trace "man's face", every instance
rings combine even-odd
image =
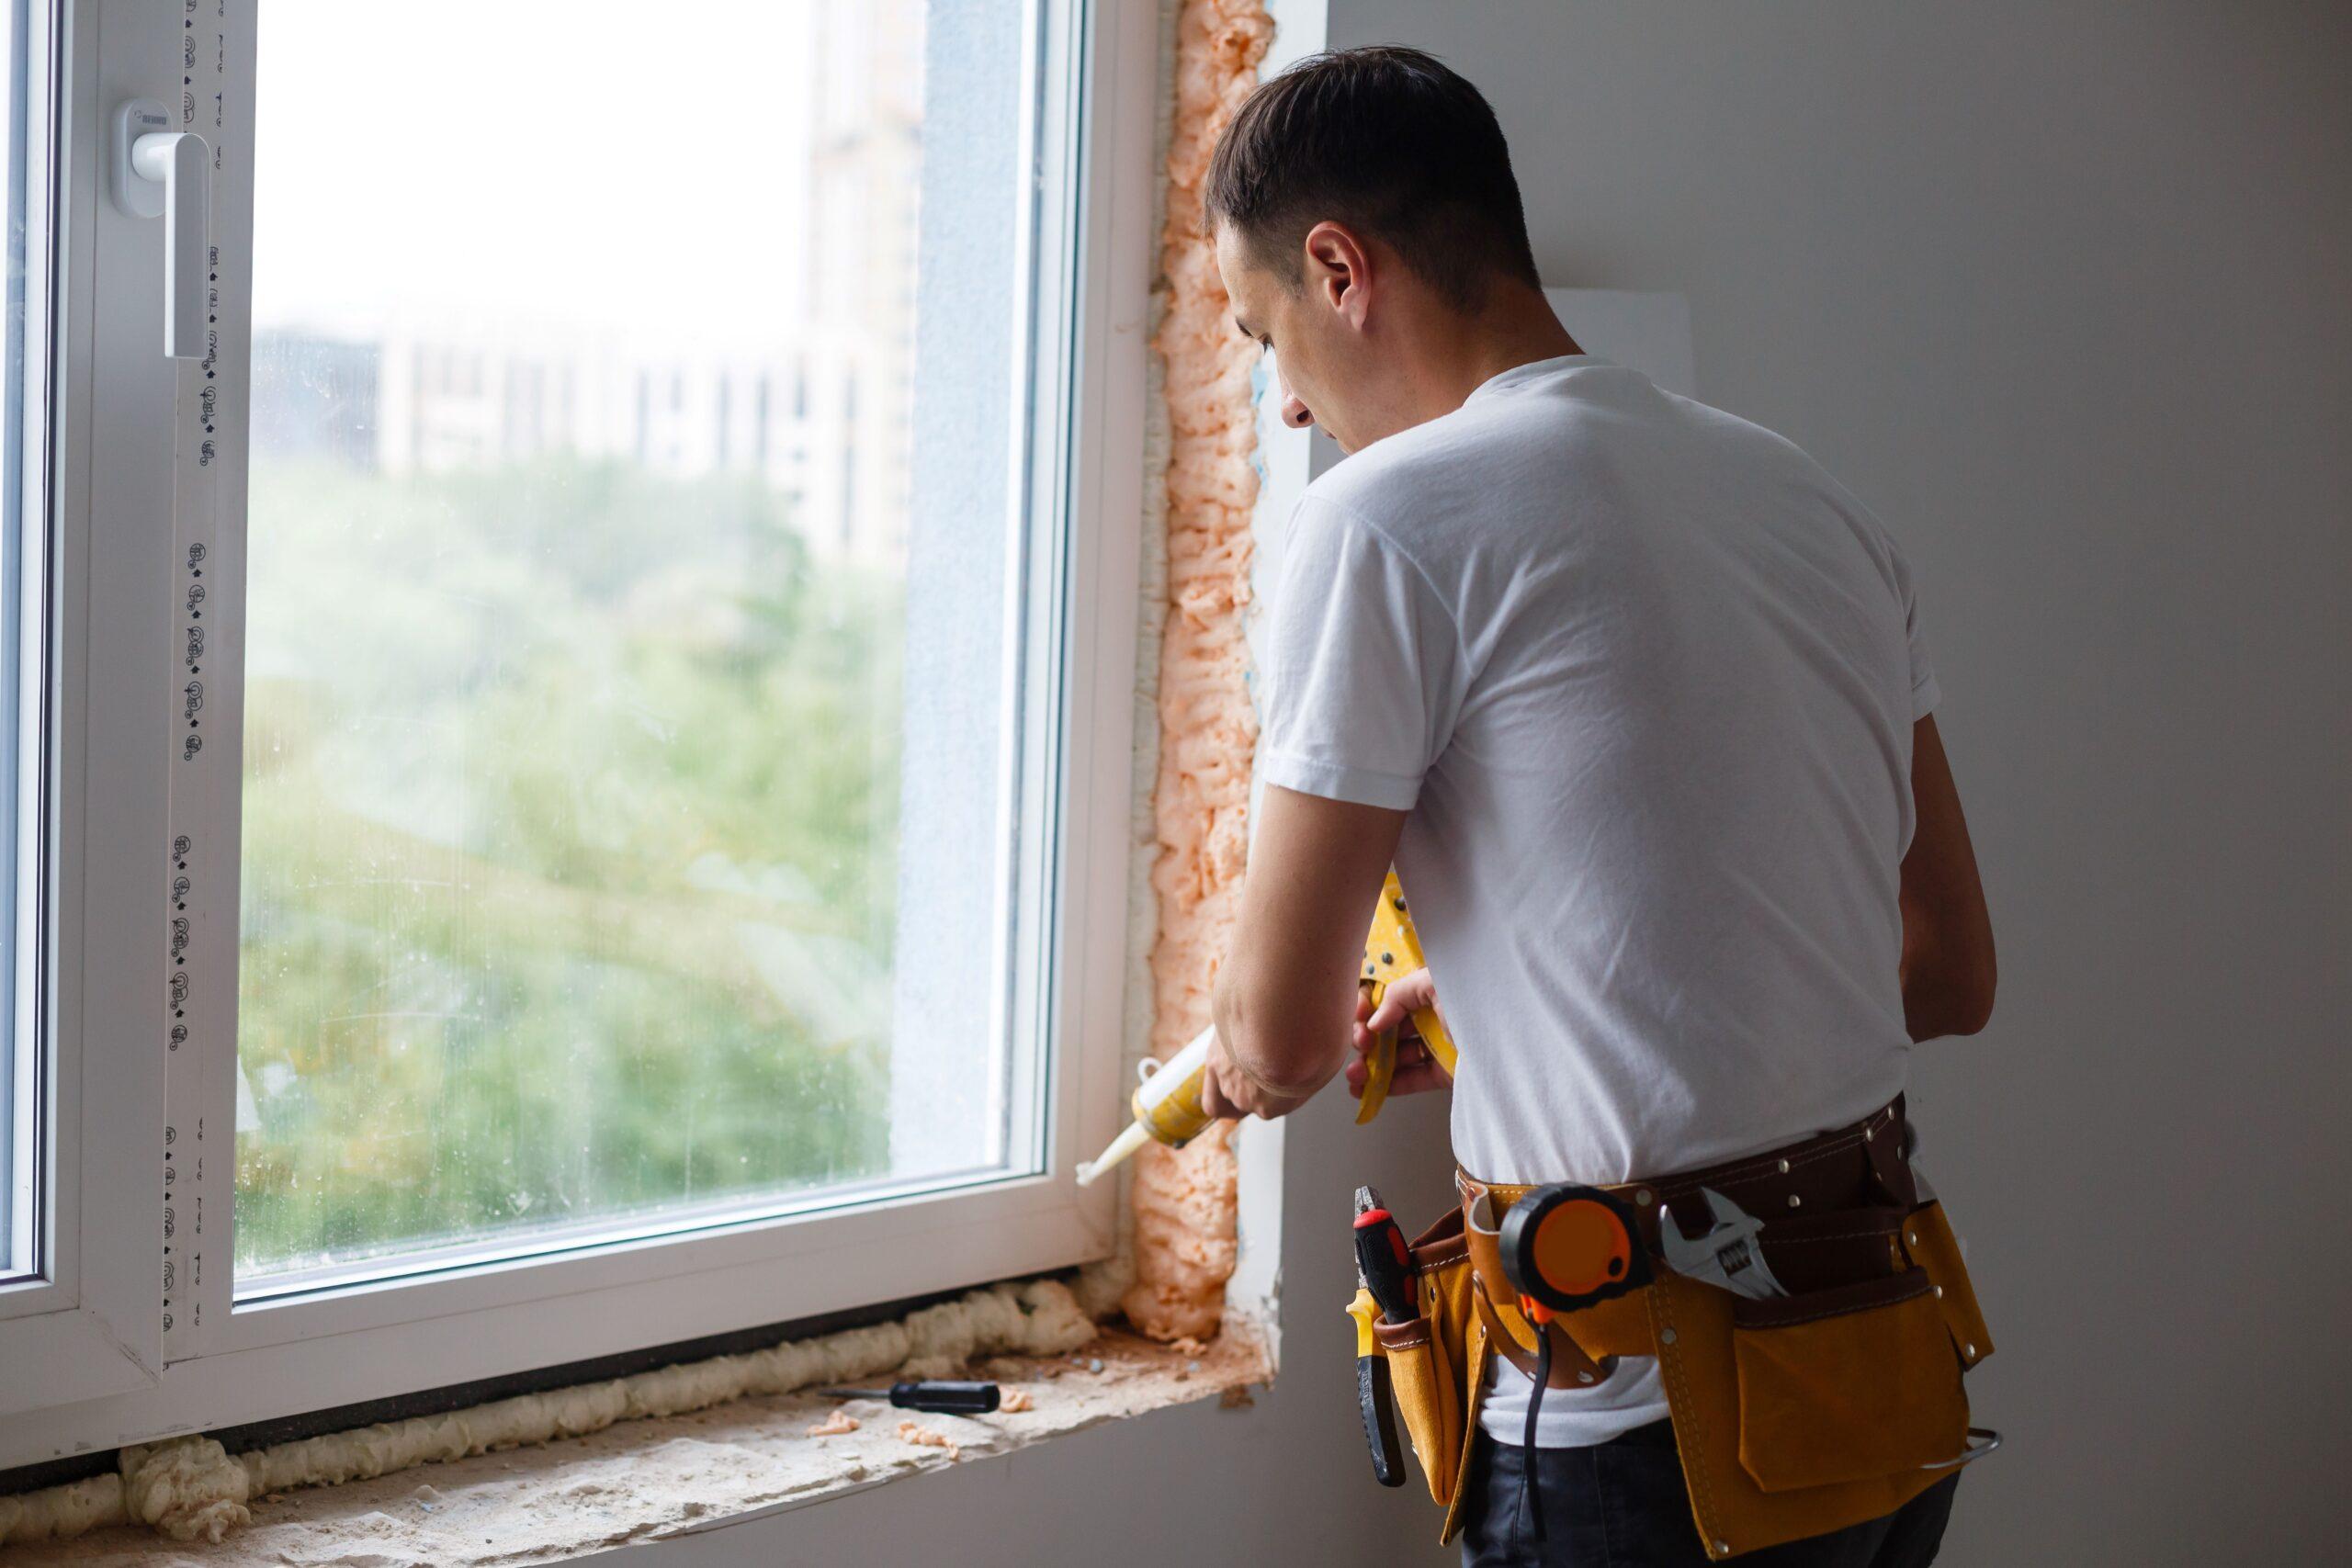
[[[1353,403],[1345,389],[1352,384],[1345,367],[1362,361],[1361,335],[1322,290],[1297,277],[1285,278],[1260,262],[1250,245],[1227,224],[1219,224],[1216,238],[1218,265],[1238,329],[1272,352],[1283,422],[1296,429],[1320,423],[1345,451],[1355,451]]]

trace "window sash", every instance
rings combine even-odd
[[[51,1120],[46,1109],[50,1055],[44,1041],[41,975],[44,861],[40,825],[45,820],[47,636],[49,616],[45,592],[50,535],[44,504],[49,487],[42,434],[47,424],[49,164],[50,39],[27,0],[4,0],[0,20],[8,32],[9,79],[0,88],[1,137],[17,142],[6,174],[12,230],[23,252],[7,259],[21,271],[14,282],[0,368],[0,419],[5,419],[0,460],[0,525],[7,530],[6,605],[0,608],[0,625],[8,628],[10,688],[0,700],[9,736],[8,777],[0,793],[9,808],[0,829],[0,863],[11,879],[5,916],[6,1017],[0,1023],[0,1174],[8,1185],[0,1203],[0,1285],[38,1283],[46,1268],[48,1163],[41,1151]],[[11,1315],[10,1303],[0,1299],[0,1317]]]
[[[225,1261],[234,1161],[211,1130],[233,1127],[239,661],[207,652],[202,768],[161,767],[155,735],[186,736],[175,657],[183,622],[149,614],[96,674],[117,704],[101,739],[141,761],[80,816],[94,830],[60,852],[105,894],[86,910],[81,966],[61,987],[61,1016],[79,1006],[108,1040],[164,1040],[167,984],[106,986],[90,966],[101,938],[130,976],[156,976],[169,940],[157,848],[185,834],[194,891],[215,890],[187,931],[187,1038],[177,1054],[114,1050],[103,1116],[63,1106],[95,1176],[102,1144],[130,1175],[71,1220],[87,1284],[96,1249],[110,1249],[110,1286],[154,1359],[65,1395],[82,1403],[0,1430],[0,1465],[405,1393],[1068,1265],[1110,1251],[1115,1195],[1072,1185],[1074,1163],[1115,1131],[1124,992],[1139,560],[1156,20],[1149,0],[1031,0],[1024,164],[1044,193],[1023,236],[1033,290],[1017,340],[1036,396],[1012,470],[1028,522],[1014,573],[1028,656],[1010,680],[1023,713],[1017,762],[1028,781],[1009,828],[1025,852],[1006,911],[1020,937],[999,998],[1023,1038],[1039,1042],[1040,1090],[1022,1111],[1042,1122],[1046,1169],[963,1188],[715,1224],[689,1235],[616,1236],[602,1247],[236,1301],[227,1267],[175,1272],[167,1331],[156,1243],[158,1129],[170,1128],[175,1168],[201,1121],[207,1158],[172,1190],[205,1198],[205,1251]],[[164,462],[82,464],[77,476],[112,493],[111,515],[146,521],[94,535],[85,570],[107,580],[110,604],[185,604],[189,544],[205,544],[209,584],[242,581],[241,544],[220,520],[243,518],[243,384],[226,346],[248,338],[241,292],[222,290],[222,426],[213,462]],[[183,74],[168,38],[109,7],[90,94],[74,104],[75,169],[92,209],[101,107]],[[251,161],[233,107],[252,101],[254,0],[231,0],[213,232],[227,268],[251,231]],[[159,320],[158,233],[116,232],[98,211],[104,324],[152,351],[161,328],[135,329],[126,298]],[[83,432],[184,427],[201,368],[179,368],[180,413],[156,356],[129,364],[142,382],[70,417]],[[207,596],[212,649],[235,650],[223,595]],[[155,547],[160,515],[177,519],[169,554]],[[85,4],[75,27],[97,30]]]
[[[160,1217],[164,987],[157,968],[167,928],[153,871],[164,818],[164,776],[153,764],[166,696],[154,676],[164,649],[163,555],[153,547],[153,519],[168,513],[170,382],[154,372],[163,321],[156,235],[142,251],[129,220],[105,207],[98,103],[124,96],[124,74],[168,69],[169,37],[141,39],[120,10],[41,6],[32,10],[28,52],[51,67],[28,78],[48,99],[31,118],[44,168],[42,231],[28,235],[28,315],[46,334],[46,398],[28,395],[28,515],[43,522],[45,625],[37,627],[46,668],[39,943],[16,960],[39,977],[36,1047],[44,1056],[40,1280],[0,1292],[0,1355],[12,1372],[0,1385],[0,1414],[152,1391],[163,1372]]]

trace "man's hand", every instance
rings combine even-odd
[[[1978,1032],[1990,1017],[1997,983],[1992,928],[1977,866],[1951,768],[1932,715],[1915,725],[1912,775],[1917,827],[1912,843],[1900,866],[1900,896],[1903,940],[1899,973],[1906,1024],[1914,1041]]]
[[[1220,1032],[1212,1042],[1202,1084],[1202,1100],[1204,1111],[1214,1119],[1231,1120],[1253,1114],[1267,1121],[1279,1118],[1306,1102],[1307,1096],[1287,1097],[1273,1093],[1250,1077],[1233,1058]]]
[[[1434,987],[1428,968],[1420,968],[1387,985],[1377,1010],[1360,997],[1353,1035],[1354,1056],[1344,1068],[1350,1094],[1361,1100],[1369,1076],[1370,1054],[1378,1032],[1399,1029],[1395,1069],[1388,1092],[1393,1096],[1449,1089],[1453,1080],[1417,1033],[1410,1018],[1414,1012],[1437,1007]]]

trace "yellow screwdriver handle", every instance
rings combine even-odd
[[[1355,1120],[1359,1125],[1371,1122],[1379,1112],[1386,1100],[1394,1076],[1396,1061],[1397,1036],[1395,1029],[1376,1032],[1367,1062],[1367,1074]],[[1379,1005],[1378,988],[1366,986],[1374,1008]]]

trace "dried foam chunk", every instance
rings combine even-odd
[[[244,1468],[228,1455],[220,1443],[209,1438],[193,1438],[123,1450],[119,1457],[126,1515],[178,1541],[220,1541],[231,1529],[248,1521],[249,1477]]]

